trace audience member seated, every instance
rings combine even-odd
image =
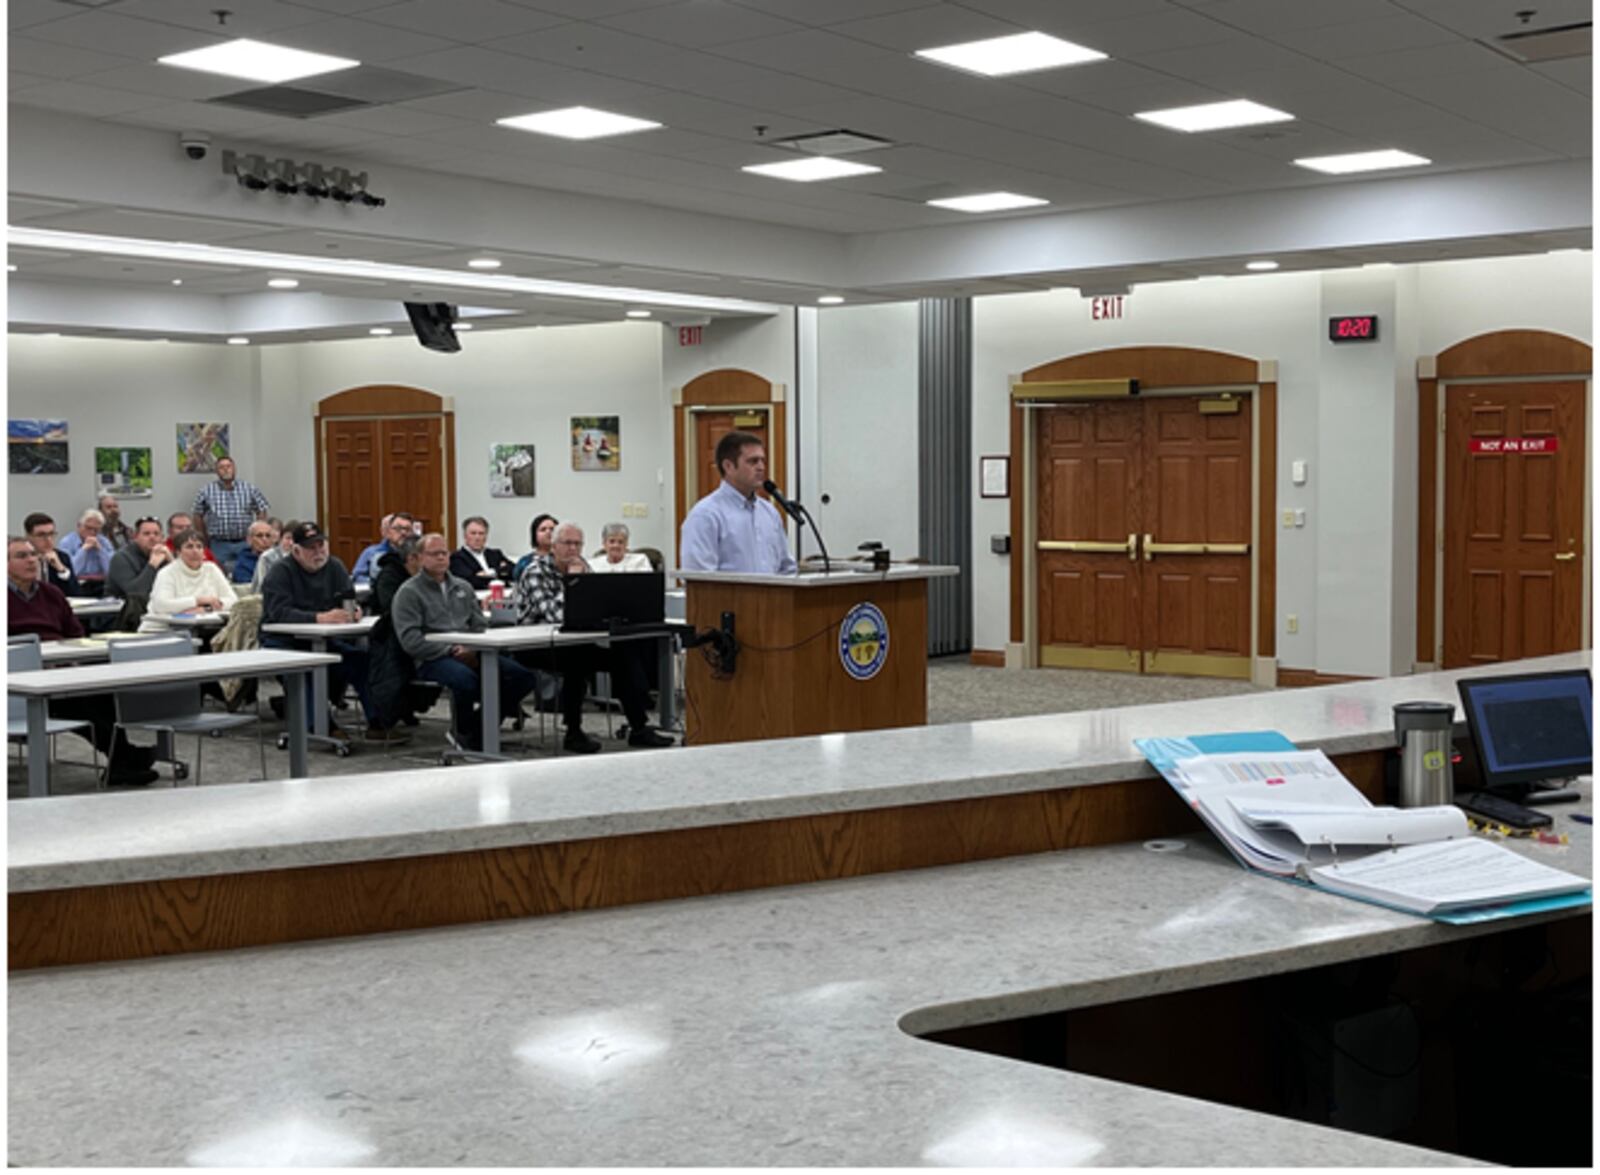
[[[13,635],[33,633],[43,641],[81,638],[85,632],[59,588],[41,580],[41,560],[30,539],[18,536],[8,539],[8,632]],[[109,783],[120,786],[142,786],[156,779],[153,749],[131,745],[120,731],[112,745],[115,711],[110,693],[91,696],[55,699],[47,703],[51,717],[91,722],[93,744],[103,753],[109,753]]]
[[[110,542],[103,537],[105,518],[98,509],[88,509],[80,517],[75,530],[61,539],[57,547],[60,554],[70,560],[73,572],[80,584],[90,581],[97,581],[103,585],[109,574],[109,566],[114,550]]]
[[[414,517],[406,512],[398,512],[384,517],[383,536],[378,542],[361,551],[351,575],[354,580],[369,583],[376,573],[377,560],[390,551],[403,539],[415,535]]]
[[[513,569],[513,582],[520,581],[529,564],[535,559],[552,554],[552,542],[558,521],[553,515],[541,513],[534,518],[530,525],[530,540],[533,550],[519,559]]]
[[[249,590],[254,594],[261,594],[266,576],[277,563],[291,552],[293,545],[292,532],[301,523],[296,519],[280,524],[274,519],[269,521],[278,527],[279,537],[276,545],[265,552],[259,557]]]
[[[603,551],[588,560],[589,570],[600,573],[637,572],[649,572],[653,570],[648,557],[641,553],[628,552],[629,528],[620,522],[610,522],[602,528]]]
[[[523,663],[563,673],[561,705],[566,731],[563,747],[575,753],[594,753],[602,745],[582,730],[582,711],[588,674],[600,669],[610,672],[615,695],[622,704],[629,726],[629,746],[655,747],[674,745],[671,738],[650,728],[646,711],[647,693],[645,662],[655,648],[652,641],[618,641],[608,649],[588,644],[528,651]],[[555,528],[551,553],[533,560],[516,584],[515,599],[519,624],[561,624],[564,616],[564,575],[586,573],[589,569],[582,555],[583,531],[573,523],[563,523]]]
[[[377,562],[377,572],[372,582],[372,592],[368,608],[371,613],[382,616],[390,613],[395,595],[403,584],[421,569],[421,551],[422,541],[418,536],[410,535],[403,539],[391,550],[380,556]]]
[[[97,507],[103,515],[105,522],[102,534],[115,550],[121,550],[132,542],[133,530],[122,521],[118,499],[112,494],[102,494],[97,501]]]
[[[481,718],[475,714],[481,697],[480,658],[476,652],[459,645],[447,645],[426,640],[425,633],[483,631],[488,627],[472,584],[450,573],[451,553],[446,538],[437,532],[423,536],[421,547],[422,571],[402,585],[393,598],[391,620],[402,647],[415,663],[417,675],[451,689],[454,700],[454,743],[468,750],[481,750]],[[501,717],[519,715],[521,701],[536,685],[534,674],[511,658],[502,657],[498,658]]]
[[[487,587],[491,581],[498,579],[508,584],[514,583],[514,565],[502,551],[487,546],[489,527],[487,520],[480,516],[466,518],[463,527],[463,545],[452,554],[449,569],[451,574],[466,581],[476,589]]]
[[[177,550],[175,543],[176,536],[195,529],[191,515],[183,512],[176,512],[168,517],[166,545],[170,553],[177,555]],[[218,562],[208,547],[205,557],[205,561],[213,563]]]
[[[272,520],[257,520],[252,522],[247,532],[248,549],[239,553],[234,562],[231,577],[233,584],[248,585],[253,583],[256,568],[262,555],[276,546],[280,537],[278,528]]]
[[[318,624],[344,624],[358,619],[361,612],[355,601],[354,584],[341,561],[329,553],[325,534],[315,522],[301,522],[292,532],[293,547],[289,556],[278,561],[267,576],[263,590],[263,626],[277,623]],[[354,687],[369,725],[368,737],[381,742],[387,737],[374,722],[368,691],[368,654],[359,642],[341,638],[327,641],[327,651],[340,657],[339,663],[328,668],[329,699],[341,698],[347,684]],[[263,631],[261,638],[263,647],[310,648],[294,638]],[[308,726],[314,723],[311,675],[305,675]],[[330,717],[330,733],[335,737],[348,737]]]
[[[112,557],[107,579],[107,594],[128,602],[118,621],[118,628],[137,626],[148,606],[158,571],[175,558],[164,544],[160,520],[145,516],[134,523],[132,541]]]
[[[215,462],[216,479],[203,487],[197,494],[192,508],[196,523],[216,560],[229,572],[235,560],[248,546],[248,527],[253,520],[267,518],[271,506],[261,490],[252,484],[236,478],[236,464],[231,457],[223,456]]]
[[[44,580],[61,591],[66,596],[78,596],[84,594],[68,559],[62,557],[56,546],[56,526],[52,517],[39,511],[25,517],[23,524],[24,532],[39,556]]]
[[[199,532],[192,530],[176,535],[177,558],[170,561],[156,573],[145,617],[140,626],[140,632],[161,632],[167,630],[166,618],[182,613],[223,611],[236,602],[236,594],[217,563],[205,561],[206,544]]]

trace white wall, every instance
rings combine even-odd
[[[880,540],[898,557],[919,555],[918,423],[918,316],[916,302],[829,308],[818,313],[818,380],[816,444],[805,446],[816,463],[815,481],[807,488],[807,502],[834,556],[852,555],[862,541]]]
[[[8,475],[7,525],[14,534],[26,514],[39,509],[52,515],[63,535],[98,495],[93,469],[94,447],[148,446],[152,451],[153,494],[149,499],[130,499],[122,505],[125,520],[149,513],[161,517],[192,506],[195,494],[212,476],[177,473],[176,426],[179,422],[227,422],[240,476],[263,487],[277,513],[295,494],[295,486],[259,459],[256,389],[256,355],[253,348],[103,339],[8,336],[8,417],[62,418],[68,422],[70,472],[65,475]]]
[[[482,513],[491,524],[491,544],[518,555],[528,549],[528,524],[536,513],[548,512],[585,528],[586,550],[598,546],[599,529],[607,521],[627,521],[633,545],[670,549],[671,428],[660,368],[659,326],[649,323],[614,324],[485,332],[462,337],[463,351],[450,355],[424,350],[411,338],[319,342],[261,348],[263,434],[282,457],[287,479],[297,488],[296,509],[308,513],[316,508],[311,418],[320,399],[361,384],[405,384],[452,398],[456,421],[457,517]],[[621,416],[621,468],[614,472],[579,472],[571,469],[568,428],[570,415],[614,415]],[[494,443],[532,443],[536,448],[536,497],[490,499],[487,487],[489,449]],[[624,502],[646,503],[648,517],[622,519]],[[402,496],[383,508],[406,506]]]

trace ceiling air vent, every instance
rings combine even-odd
[[[283,85],[254,88],[210,99],[210,103],[289,117],[306,119],[354,109],[438,95],[464,89],[460,85],[381,68],[364,66],[323,75],[296,85]]]
[[[883,138],[842,129],[788,137],[774,140],[777,145],[820,156],[836,156],[858,153],[893,146],[891,141]]]
[[[1521,31],[1502,35],[1482,42],[1487,46],[1516,61],[1531,64],[1584,57],[1592,54],[1592,22],[1582,22],[1541,29]]]

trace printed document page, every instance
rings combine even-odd
[[[1463,811],[1453,805],[1406,809],[1390,807],[1349,808],[1314,805],[1266,805],[1230,795],[1229,802],[1246,822],[1259,831],[1287,830],[1303,845],[1378,846],[1417,844],[1470,835],[1470,827]]]
[[[1326,865],[1309,870],[1309,878],[1320,887],[1425,914],[1584,891],[1591,885],[1587,879],[1542,865],[1500,845],[1476,836],[1374,853],[1355,861]]]

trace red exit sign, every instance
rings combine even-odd
[[[703,344],[703,326],[684,326],[678,329],[678,343],[680,347],[697,346]]]
[[[1115,319],[1122,319],[1125,315],[1125,295],[1109,295],[1107,296],[1094,296],[1091,300],[1091,320],[1096,321]]]

